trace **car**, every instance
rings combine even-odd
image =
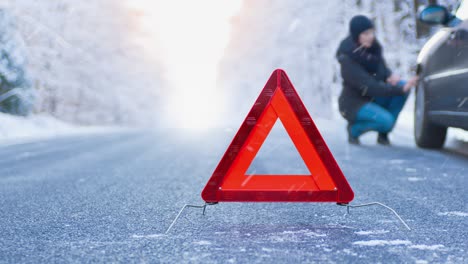
[[[417,72],[419,79],[416,89],[414,116],[414,136],[417,146],[424,148],[442,148],[445,141],[448,127],[454,127],[468,130],[468,0],[462,0],[453,15],[446,7],[439,5],[429,5],[419,13],[419,20],[426,24],[443,26],[423,45],[417,59]]]

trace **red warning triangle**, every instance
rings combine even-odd
[[[238,202],[327,202],[348,203],[353,199],[354,195],[352,190],[293,86],[283,69],[274,71],[227,150],[202,192],[202,198],[207,202],[221,202],[225,201]],[[308,175],[245,175],[256,155],[278,118],[280,119],[311,174]]]

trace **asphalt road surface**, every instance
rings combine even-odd
[[[409,232],[390,211],[379,207],[355,208],[347,216],[345,208],[332,203],[222,203],[208,207],[204,217],[199,209],[192,208],[185,210],[168,235],[163,234],[184,204],[202,204],[200,193],[237,129],[223,129],[184,134],[173,130],[147,131],[128,131],[64,137],[0,147],[0,263],[98,262],[177,263],[183,262],[206,263],[296,263],[301,262],[334,263],[348,262],[421,263],[468,263],[468,194],[468,156],[451,149],[440,151],[421,150],[415,147],[409,136],[395,133],[393,147],[375,146],[375,135],[370,134],[363,139],[363,146],[347,146],[343,132],[323,124],[319,128],[355,193],[354,204],[378,201],[394,208],[413,230]],[[303,166],[289,139],[275,130],[264,146],[250,169],[259,173],[294,173],[301,170]]]

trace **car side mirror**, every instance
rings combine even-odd
[[[441,24],[444,25],[448,23],[450,18],[450,15],[446,7],[438,5],[430,5],[422,10],[419,15],[419,20],[424,23],[431,25],[437,25]]]

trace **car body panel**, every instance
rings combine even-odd
[[[426,94],[426,107],[428,111],[429,118],[434,122],[440,125],[468,129],[468,20],[461,21],[458,17],[458,21],[455,26],[442,28],[436,33],[429,40],[423,47],[418,57],[418,73],[423,84]],[[468,1],[464,1],[460,6],[468,10]]]

